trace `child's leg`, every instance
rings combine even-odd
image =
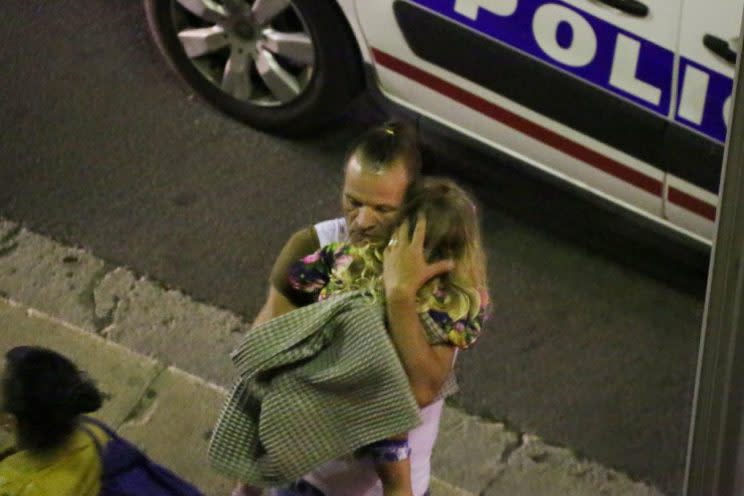
[[[407,439],[407,434],[402,434],[392,438],[374,443],[365,447],[365,451],[371,455],[375,463],[376,472],[382,483],[384,496],[412,496],[412,487],[410,461],[410,449]]]
[[[376,472],[382,482],[384,496],[412,496],[411,474],[409,458],[394,462],[379,462],[375,464]]]

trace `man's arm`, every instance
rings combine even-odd
[[[297,306],[281,293],[272,285],[270,285],[266,301],[254,320],[251,327],[255,327],[283,314],[298,308]]]
[[[412,387],[413,392],[419,406],[423,407],[429,405],[435,400],[451,370],[456,347],[448,345],[431,345],[426,339],[423,326],[417,312],[416,296],[408,294],[391,292],[386,295],[386,307],[391,338],[395,346]]]
[[[293,234],[281,250],[272,268],[269,289],[266,301],[251,325],[254,327],[308,303],[308,294],[294,292],[288,282],[289,269],[292,264],[301,258],[316,251],[319,247],[319,241],[313,227],[309,227]]]
[[[392,339],[411,384],[414,395],[420,406],[425,406],[433,402],[440,391],[452,367],[455,347],[447,345],[430,345],[426,339],[423,327],[417,312],[416,293],[430,278],[453,269],[453,261],[443,260],[430,264],[425,260],[423,247],[426,219],[420,216],[413,233],[409,240],[409,228],[407,220],[393,235],[391,244],[385,250],[383,265],[383,279],[385,290],[388,325]]]

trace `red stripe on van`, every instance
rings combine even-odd
[[[609,174],[657,196],[662,195],[662,182],[592,150],[503,108],[386,53],[373,48],[373,56],[378,63],[436,91],[476,111],[501,122],[527,135],[586,163]]]
[[[668,197],[669,201],[712,221],[715,221],[716,213],[716,207],[708,203],[679,190],[669,186]]]

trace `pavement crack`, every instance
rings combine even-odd
[[[116,312],[120,306],[121,300],[118,296],[113,296],[113,303],[104,316],[98,317],[94,306],[93,321],[95,332],[104,336],[106,330],[114,323]]]
[[[158,364],[155,373],[147,384],[142,395],[123,420],[121,425],[128,424],[141,425],[146,423],[155,411],[158,401],[158,395],[153,386],[163,373],[167,370],[167,366],[163,364]]]
[[[5,257],[16,251],[19,245],[15,240],[18,236],[21,233],[22,229],[20,225],[16,225],[3,234],[0,238],[0,258]]]
[[[79,295],[79,300],[81,304],[89,308],[91,311],[92,320],[95,332],[99,334],[113,323],[115,313],[119,305],[119,298],[114,296],[112,305],[104,315],[99,317],[97,310],[97,305],[95,295],[96,290],[109,273],[110,269],[106,263],[104,266],[92,275],[87,285],[82,290]]]
[[[15,251],[18,247],[18,243],[14,242],[4,246],[0,242],[0,258],[5,257],[9,255]]]
[[[478,496],[485,496],[489,494],[494,494],[491,490],[498,482],[502,478],[505,471],[503,469],[498,471],[498,474],[491,478],[483,487],[478,493]]]
[[[516,441],[512,443],[507,444],[502,453],[500,459],[501,463],[506,464],[509,462],[509,459],[514,452],[518,450],[525,445],[525,437],[524,433],[520,432],[515,432],[516,437]]]
[[[19,235],[23,228],[19,225],[17,225],[7,231],[0,239],[0,245],[4,244],[9,243],[15,239]]]
[[[498,469],[493,477],[488,480],[481,491],[479,491],[478,496],[484,496],[491,493],[490,489],[501,479],[506,471],[506,467],[512,454],[521,448],[525,445],[525,435],[520,432],[515,432],[516,440],[512,443],[507,444],[500,456],[500,461],[503,466]]]

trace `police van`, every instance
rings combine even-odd
[[[366,84],[374,84],[386,97],[459,133],[507,153],[530,165],[704,243],[710,243],[715,219],[724,146],[731,114],[734,67],[737,57],[744,0],[252,0],[145,0],[145,8],[153,36],[173,68],[206,100],[235,117],[267,132],[304,133],[339,115]]]

